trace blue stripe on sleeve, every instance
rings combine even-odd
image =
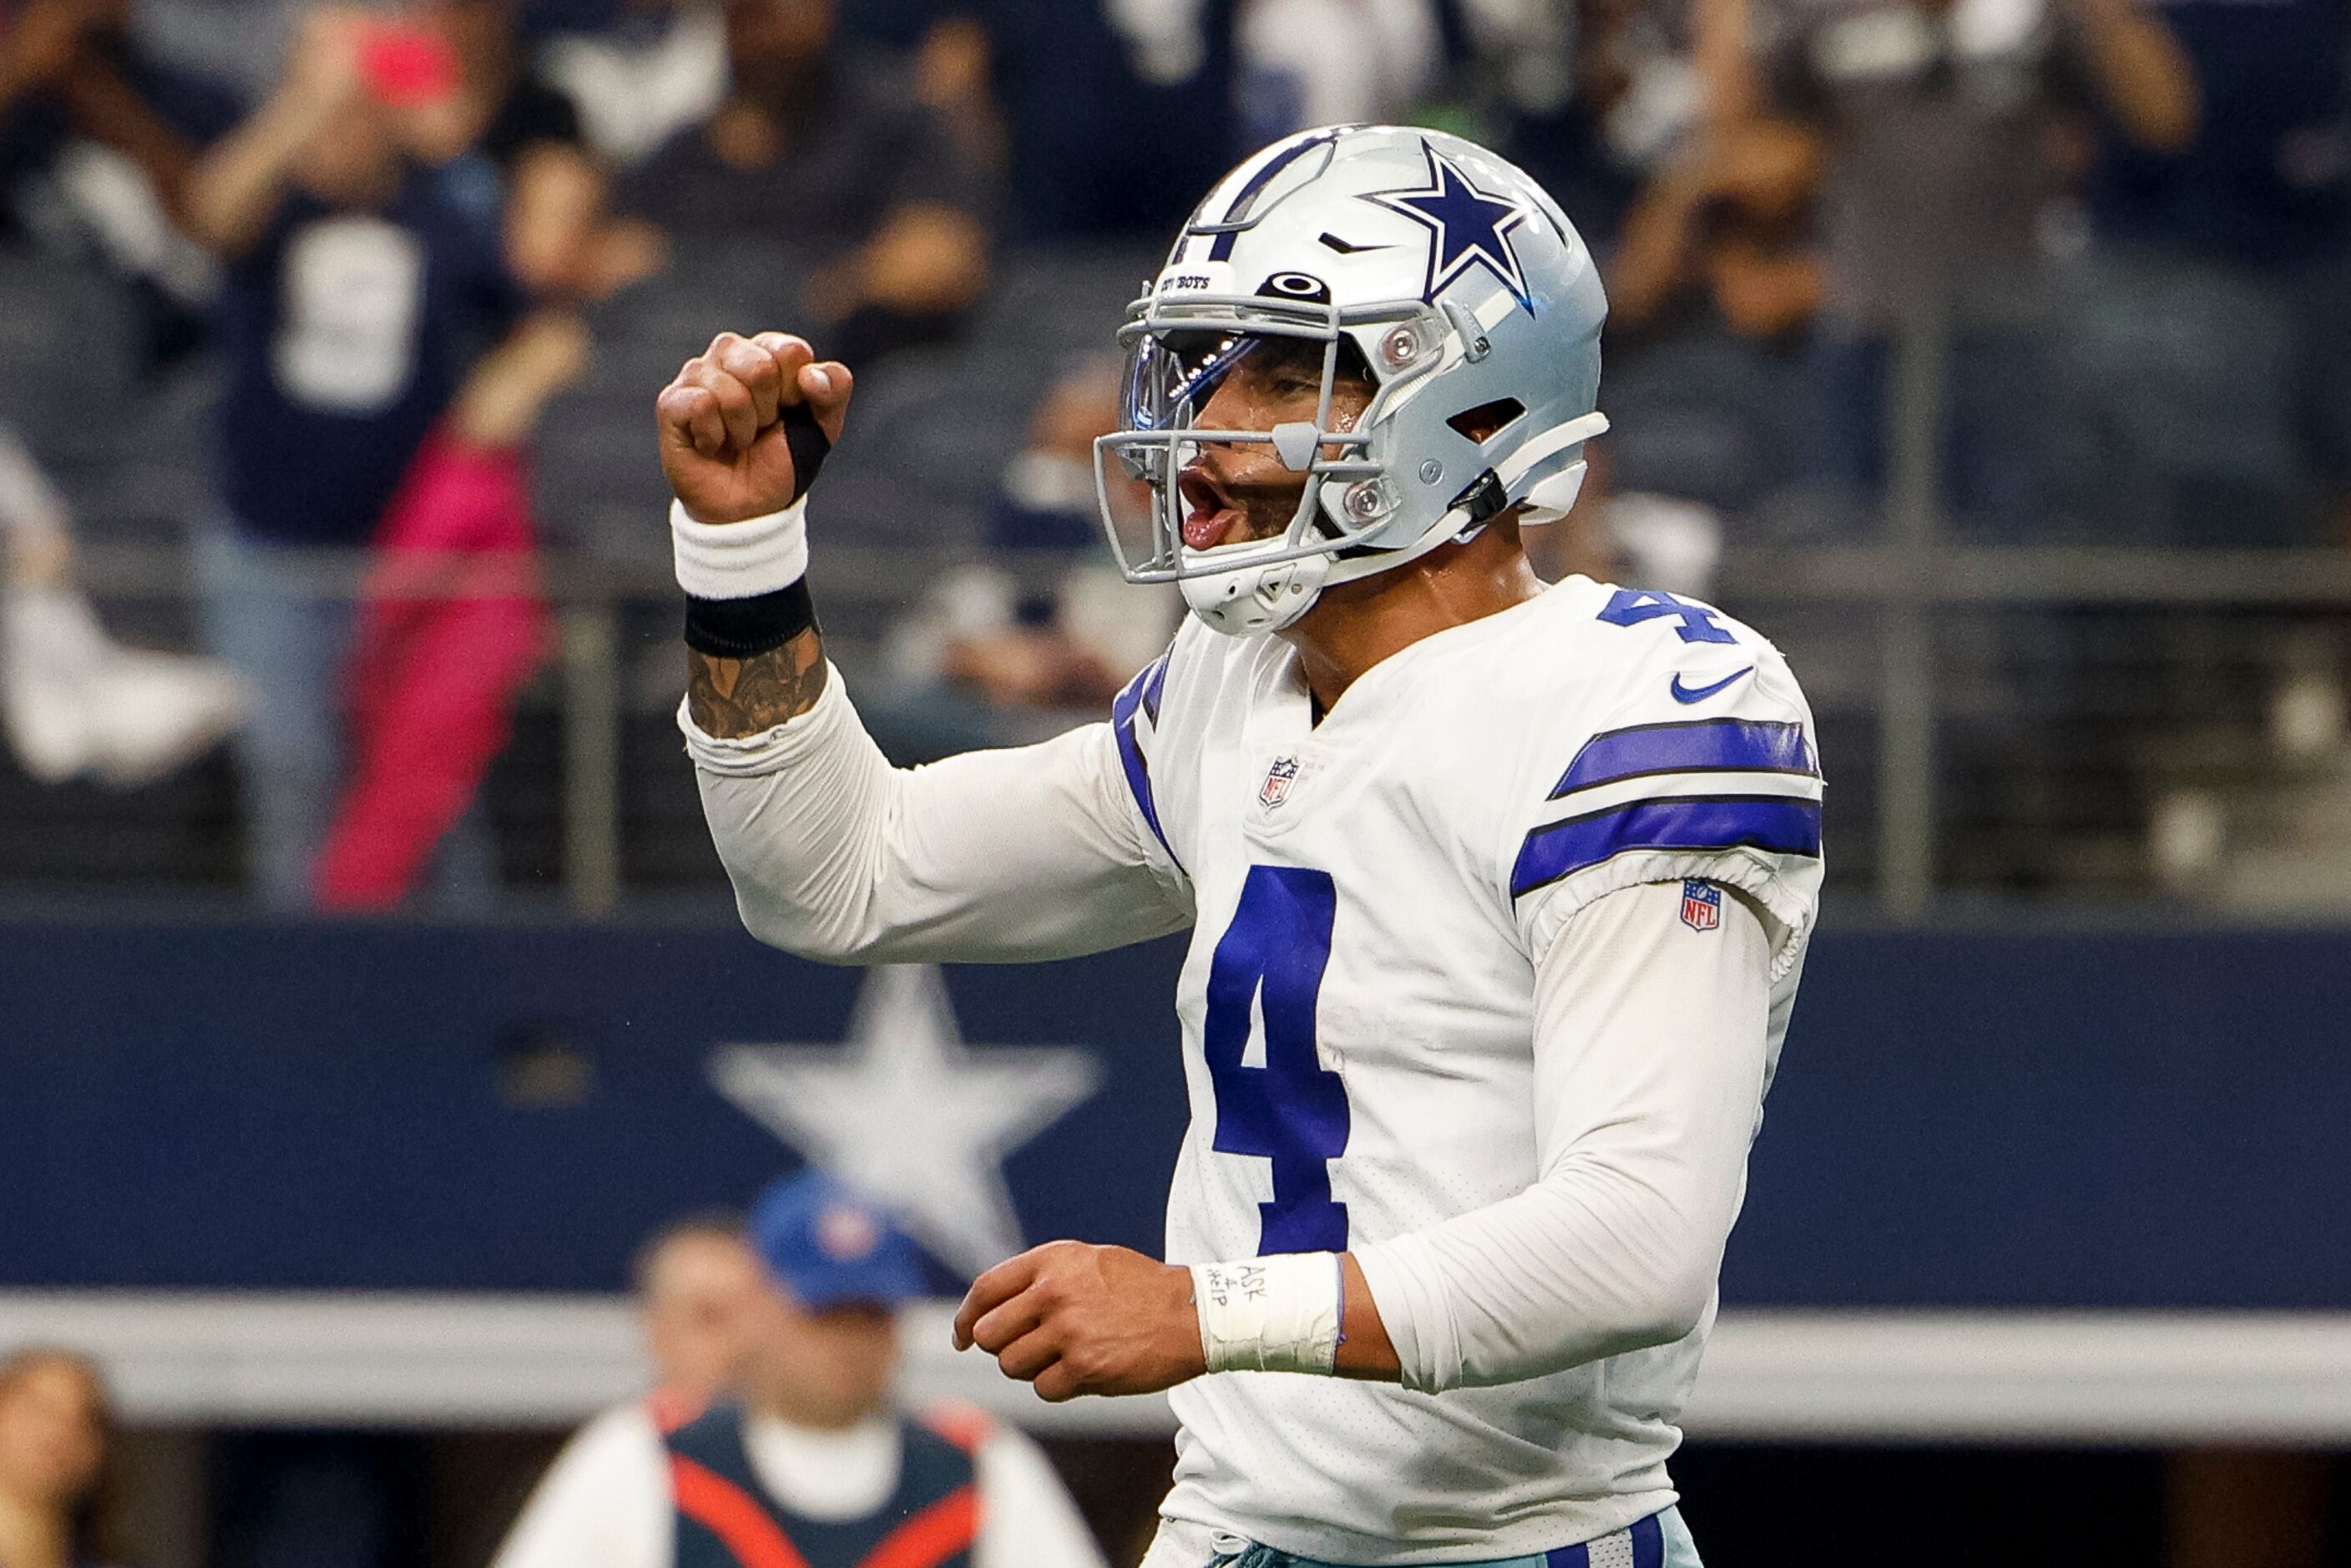
[[[1814,775],[1817,771],[1802,726],[1794,722],[1754,721],[1729,718],[1655,724],[1610,731],[1593,737],[1579,750],[1550,798],[1556,800],[1576,789],[1630,778],[1669,773],[1722,771],[1779,772]]]
[[[1822,848],[1819,803],[1780,797],[1740,796],[1652,800],[1538,827],[1527,835],[1513,869],[1511,886],[1514,898],[1631,850],[1712,851],[1748,846],[1779,853],[1818,857]]]
[[[1135,676],[1113,703],[1111,720],[1121,761],[1131,791],[1144,820],[1171,859],[1181,864],[1162,828],[1156,810],[1148,768],[1136,734],[1138,706],[1145,708],[1155,721],[1160,689],[1165,678],[1166,660],[1164,656]]]
[[[1162,655],[1144,672],[1141,699],[1144,711],[1155,727],[1159,720],[1160,707],[1167,669],[1172,658],[1172,651]]]

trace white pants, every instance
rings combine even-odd
[[[1252,1542],[1192,1521],[1163,1518],[1140,1568],[1205,1568],[1217,1559],[1232,1557],[1253,1547]],[[1659,1517],[1664,1548],[1662,1568],[1703,1568],[1696,1546],[1676,1507],[1666,1509]],[[1589,1568],[1634,1568],[1635,1559],[1628,1531],[1619,1531],[1587,1544]],[[1336,1568],[1285,1553],[1270,1552],[1265,1568]],[[1545,1564],[1544,1556],[1501,1558],[1479,1568],[1499,1568]],[[1239,1564],[1235,1568],[1259,1568],[1253,1564]]]

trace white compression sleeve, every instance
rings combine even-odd
[[[1743,1196],[1747,1154],[1760,1116],[1767,1055],[1771,940],[1763,917],[1739,894],[1724,897],[1718,929],[1696,932],[1680,922],[1681,884],[1657,883],[1612,892],[1572,916],[1537,966],[1534,1086],[1541,1178],[1526,1192],[1417,1232],[1354,1251],[1410,1388],[1425,1391],[1519,1381],[1686,1335],[1702,1322],[1711,1303],[1722,1251]]]
[[[1130,799],[1109,727],[1092,724],[1036,747],[968,753],[915,769],[893,768],[863,730],[837,671],[829,669],[825,691],[810,712],[754,737],[721,740],[700,732],[682,705],[678,719],[696,766],[705,815],[748,930],[766,942],[804,956],[836,962],[982,961],[1057,957],[1106,949],[1181,929],[1192,920],[1188,890],[1158,852]]]

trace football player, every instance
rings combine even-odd
[[[1594,434],[1604,298],[1589,251],[1550,196],[1507,162],[1448,134],[1374,126],[1308,131],[1259,152],[1209,193],[1125,322],[1125,427],[1096,446],[1104,521],[1134,581],[1178,584],[1194,617],[1098,723],[1044,744],[896,771],[875,750],[825,655],[808,586],[804,498],[850,404],[851,372],[783,334],[718,338],[658,398],[691,670],[681,721],[744,921],[770,944],[836,963],[1049,959],[1192,929],[1177,994],[1192,1117],[1170,1195],[1165,1256],[1060,1241],[1004,1262],[975,1281],[955,1331],[1047,1397],[1173,1389],[1180,1459],[1148,1568],[1211,1564],[1696,1563],[1666,1466],[1715,1311],[1717,1273],[1793,996],[1820,888],[1820,770],[1805,699],[1772,645],[1706,604],[1573,578],[1548,589],[1529,566],[1520,534],[1572,507]]]

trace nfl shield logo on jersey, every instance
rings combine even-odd
[[[1692,929],[1702,932],[1715,929],[1719,925],[1721,893],[1719,887],[1700,880],[1686,880],[1683,886],[1680,919]]]
[[[1260,789],[1259,802],[1269,811],[1278,809],[1284,803],[1299,770],[1299,764],[1295,757],[1282,757],[1272,760]]]

